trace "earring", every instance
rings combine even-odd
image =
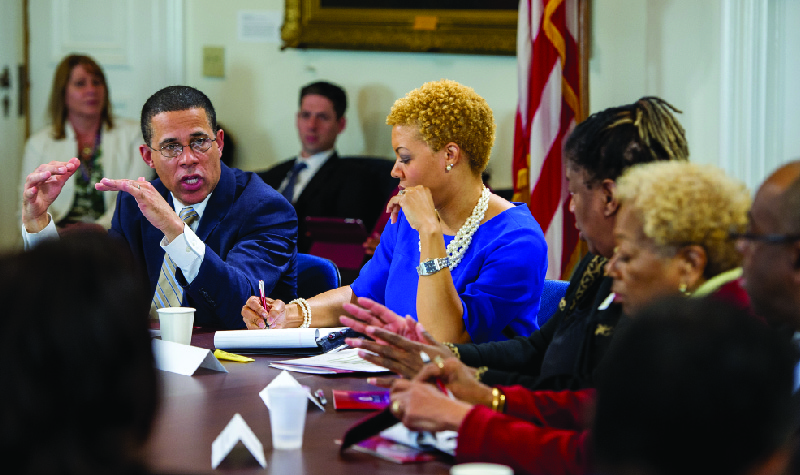
[[[453,168],[453,164],[448,164],[446,167],[446,172],[452,171],[450,170]]]
[[[683,294],[687,296],[691,295],[691,292],[688,291],[688,288],[686,283],[681,283],[681,285],[679,287],[679,291]]]

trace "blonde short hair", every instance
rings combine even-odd
[[[416,127],[421,138],[433,151],[440,151],[449,141],[458,144],[467,155],[471,169],[477,176],[486,168],[494,141],[496,127],[492,111],[484,99],[471,88],[450,80],[444,79],[426,83],[395,102],[385,122],[389,125],[411,125]]]
[[[736,249],[734,240],[729,239],[729,231],[743,232],[746,228],[751,201],[750,194],[744,183],[727,176],[723,170],[712,165],[668,161],[638,165],[627,170],[617,182],[615,196],[622,206],[631,207],[642,223],[644,235],[652,239],[659,248],[675,248],[693,244],[702,246],[707,253],[707,263],[704,275],[709,278],[740,265],[741,257]]]

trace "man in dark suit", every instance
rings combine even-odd
[[[315,82],[305,86],[300,90],[299,110],[296,118],[301,150],[298,156],[258,174],[266,183],[281,192],[294,206],[298,216],[299,226],[298,248],[300,252],[307,252],[311,243],[305,235],[305,217],[310,216],[362,219],[368,231],[372,229],[397,182],[391,176],[391,162],[378,159],[364,158],[340,158],[335,149],[335,143],[338,136],[346,127],[345,113],[347,105],[346,93],[340,86],[327,82]]]
[[[196,324],[227,328],[244,328],[239,313],[242,303],[255,293],[259,280],[264,279],[266,293],[282,300],[294,298],[296,291],[296,214],[287,201],[253,174],[230,168],[219,162],[225,133],[217,127],[215,112],[210,101],[201,91],[185,86],[171,86],[155,93],[143,106],[141,122],[145,143],[140,148],[143,159],[160,177],[152,182],[103,178],[96,186],[101,191],[120,191],[110,233],[126,241],[134,254],[143,261],[149,278],[155,308],[180,305],[195,307]],[[47,208],[59,194],[63,185],[81,164],[74,158],[67,162],[53,162],[41,166],[28,176],[23,194],[23,234],[27,245],[57,233]]]

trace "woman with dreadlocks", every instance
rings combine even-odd
[[[411,379],[423,366],[418,354],[423,350],[431,357],[459,357],[464,364],[475,369],[479,380],[489,386],[518,384],[533,389],[561,390],[594,387],[594,370],[605,351],[621,313],[619,305],[610,302],[612,279],[604,276],[604,268],[614,249],[614,230],[619,205],[614,196],[616,181],[628,168],[641,163],[672,160],[687,161],[689,153],[684,130],[672,113],[680,111],[658,97],[643,97],[634,103],[597,112],[575,127],[566,142],[564,150],[566,177],[571,198],[570,206],[582,239],[587,243],[589,252],[575,268],[564,298],[555,314],[540,329],[529,336],[520,336],[508,341],[479,344],[461,344],[439,343],[417,331],[409,331],[407,322],[374,303],[364,302],[369,308],[346,307],[356,318],[343,318],[343,323],[363,332],[366,324],[397,332],[415,342],[399,340],[397,345],[380,345],[367,341],[354,340],[351,344],[373,351],[376,355],[365,354],[365,358]],[[376,382],[390,384],[390,379]]]

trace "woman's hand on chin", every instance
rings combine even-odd
[[[420,185],[403,189],[396,195],[391,198],[387,205],[386,211],[391,213],[391,222],[395,224],[398,213],[402,209],[407,220],[412,228],[418,231],[441,228],[436,210],[430,190],[423,186]]]

